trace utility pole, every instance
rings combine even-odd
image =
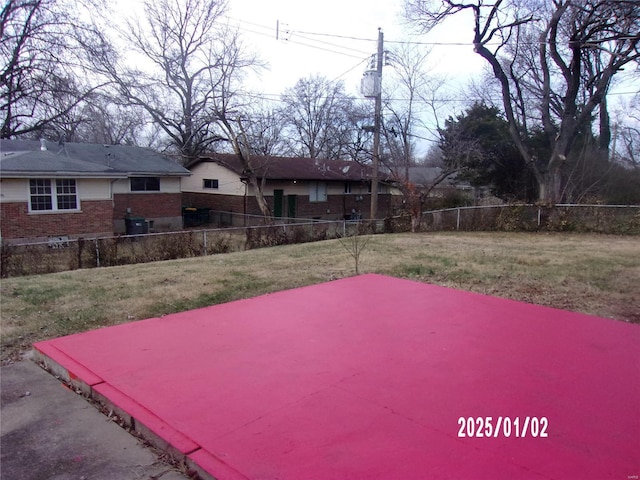
[[[383,33],[381,28],[378,28],[377,68],[376,90],[375,101],[373,154],[373,173],[371,183],[371,206],[370,219],[374,221],[377,217],[378,203],[378,185],[380,145],[381,115],[382,97],[382,79],[383,57]]]

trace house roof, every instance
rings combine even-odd
[[[371,167],[353,161],[337,160],[326,160],[298,157],[260,156],[253,155],[251,159],[258,178],[265,178],[269,180],[296,180],[327,181],[370,181],[373,171]],[[236,154],[223,154],[213,153],[202,157],[186,166],[193,169],[197,164],[208,162],[214,162],[227,168],[243,178],[247,178],[247,173],[240,160]],[[380,179],[385,180],[387,176],[381,172]]]
[[[409,181],[417,185],[427,186],[432,184],[443,173],[443,169],[441,167],[431,166],[414,166],[409,168]],[[455,173],[445,178],[441,183],[442,186],[464,188],[469,187],[469,183],[466,181],[461,181]]]
[[[124,178],[134,176],[188,176],[190,172],[169,158],[150,149],[131,146],[71,143],[60,145],[56,143],[22,140],[4,140],[0,140],[0,176],[7,178],[17,178],[41,176],[56,177],[62,176]],[[43,144],[47,150],[41,149]]]

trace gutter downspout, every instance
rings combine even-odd
[[[114,183],[120,180],[116,178],[111,180],[109,186],[109,191],[110,199],[112,203],[112,230],[114,234],[116,232],[116,228],[115,221],[116,221],[115,214],[115,203],[113,187]]]
[[[248,190],[248,182],[244,180],[240,179],[244,185],[243,207],[243,226],[246,227],[247,225],[247,212]]]

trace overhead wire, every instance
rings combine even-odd
[[[325,36],[344,39],[360,41],[375,42],[378,40],[375,38],[366,38],[350,36],[324,33],[310,32],[301,31],[297,33],[308,35]]]
[[[469,46],[473,47],[474,43],[469,41],[463,42],[454,42],[448,41],[444,42],[440,41],[422,41],[400,40],[389,40],[385,39],[385,43],[397,44],[414,45],[441,46]],[[322,36],[360,41],[375,41],[375,39],[350,36],[316,32],[296,32],[298,33],[308,35]],[[525,45],[538,45],[543,43],[549,44],[552,42],[542,42],[538,41],[526,42],[521,41],[518,43]],[[636,40],[637,36],[622,36],[615,38],[618,40]],[[498,46],[502,44],[501,42],[489,42],[483,44],[490,46]],[[593,45],[595,42],[586,42],[585,45]]]
[[[385,39],[385,43],[395,44],[416,45],[439,46],[468,46],[473,47],[473,42],[468,41],[464,42],[440,41],[424,41],[402,40],[391,40]],[[371,42],[375,42],[377,39],[319,32],[288,30],[299,35],[306,35],[328,37],[332,38],[349,40]],[[542,42],[538,41],[526,42],[521,41],[518,43],[525,45],[537,45],[543,43],[549,44],[551,42]],[[275,30],[273,27],[269,27],[238,19],[234,20],[264,28],[269,28]],[[616,38],[619,40],[635,40],[636,36],[622,36]],[[501,42],[490,42],[483,45],[496,46],[501,45]],[[344,48],[354,50],[353,48],[339,46],[339,48]],[[594,42],[586,42],[587,46]]]
[[[323,47],[294,40],[292,38],[282,39],[283,42],[296,44],[329,52],[355,58],[361,58],[361,55],[370,55],[370,53],[350,47],[320,40],[313,39],[303,36],[307,33],[289,29],[284,30],[289,37],[297,35],[309,42],[314,42],[354,53],[360,55],[355,55]],[[265,36],[272,36],[272,38],[276,38],[276,34],[279,33],[276,28],[263,25],[232,17],[225,17],[229,20],[236,22],[239,29]],[[270,32],[269,34],[253,30],[241,25],[244,24],[264,29]]]
[[[339,75],[333,79],[334,82],[346,75],[357,68],[364,63],[368,62],[370,57],[368,56],[351,68]]]
[[[375,42],[376,39],[319,32],[298,31],[287,27],[284,31],[289,38],[282,41],[335,54],[358,59],[358,63],[333,79],[334,82],[357,68],[371,58],[371,54],[361,50],[329,42],[308,38],[308,36],[319,36],[347,40],[358,41]],[[238,28],[251,33],[275,38],[278,31],[276,28],[232,17],[226,17],[232,21],[237,22]],[[385,43],[396,44],[408,44],[442,46],[473,46],[471,42],[445,42],[403,41],[385,40]],[[246,92],[250,97],[273,101],[282,101],[282,94],[256,93]],[[441,98],[436,101],[444,103],[468,103],[472,101],[483,101],[479,98],[474,100],[468,97],[463,98]],[[294,34],[309,42],[314,42],[333,47],[333,49],[291,39]],[[638,94],[640,92],[610,92],[609,95],[621,96]],[[243,26],[248,25],[268,31],[270,33],[260,32]],[[392,98],[388,101],[407,101],[407,99],[397,98]],[[335,48],[355,53],[360,55],[335,50]],[[351,99],[360,99],[355,96]],[[362,55],[367,55],[363,59]]]
[[[356,58],[360,59],[362,57],[351,54],[337,51],[328,49],[326,48],[316,46],[293,40],[286,40],[287,43],[290,43],[304,46],[336,54],[353,58]]]
[[[299,33],[300,32],[293,31],[292,34],[296,34],[296,35],[309,41],[314,41],[319,43],[328,45],[334,47],[340,48],[365,55],[370,55],[370,52],[366,52],[361,50],[357,50],[353,48],[348,47],[344,47],[340,45],[329,42],[326,42],[318,40],[314,40],[304,36]]]
[[[243,91],[242,94],[252,98],[263,100],[280,102],[284,101],[283,98],[290,96],[285,93],[280,94],[259,92]],[[431,102],[421,102],[426,104],[435,103],[461,103],[465,104],[487,100],[484,98],[476,97],[478,98],[466,97],[456,98],[452,97],[436,98]],[[640,92],[611,92],[609,95],[619,96],[624,95],[638,95]],[[384,100],[392,102],[406,102],[410,100],[409,98],[388,98]],[[361,100],[361,97],[353,95],[346,95],[346,97],[352,100]],[[325,100],[331,97],[316,97],[320,100]],[[523,100],[535,100],[535,98],[526,98]],[[350,70],[356,69],[358,65],[357,65]]]

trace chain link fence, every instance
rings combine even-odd
[[[185,230],[173,232],[85,239],[52,238],[47,242],[18,244],[3,242],[0,246],[0,275],[4,278],[16,276],[58,272],[83,268],[94,268],[210,255],[278,245],[302,243],[350,236],[355,234],[409,232],[411,222],[409,216],[399,216],[374,222],[362,221],[329,221],[301,219],[278,219],[279,223],[269,225]],[[611,234],[640,235],[640,206],[596,205],[563,205],[548,207],[529,205],[508,205],[454,208],[424,212],[419,230],[424,232],[441,231],[530,231],[587,232]],[[248,225],[255,223],[258,217],[245,219]]]
[[[559,204],[552,207],[533,205],[500,205],[461,207],[429,211],[423,213],[420,224],[419,231],[427,232],[432,231],[522,231],[526,232],[545,231],[636,235],[640,234],[640,206],[568,204]],[[410,216],[400,216],[386,220],[386,232],[410,231]]]
[[[358,232],[359,222],[345,221],[306,221],[304,222],[245,227],[190,230],[139,235],[130,235],[85,239],[68,239],[64,237],[56,237],[47,242],[15,244],[5,243],[1,244],[1,274],[3,278],[25,275],[49,273],[85,268],[104,267],[194,257],[280,245],[310,242],[348,236]],[[375,228],[366,230],[375,234]]]

